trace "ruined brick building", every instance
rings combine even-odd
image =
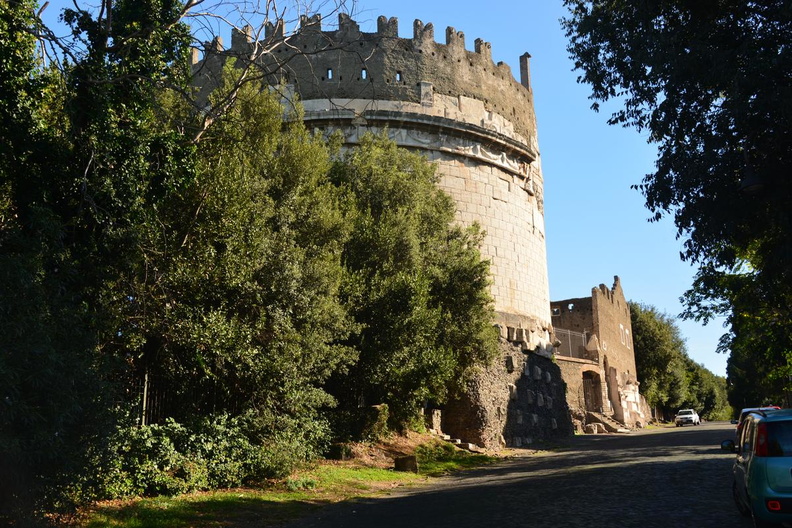
[[[269,85],[286,86],[285,105],[297,93],[304,110],[304,123],[312,130],[341,133],[347,146],[355,146],[363,133],[385,131],[400,146],[418,151],[437,165],[441,188],[456,200],[457,220],[466,226],[478,221],[486,233],[481,253],[491,261],[492,289],[503,353],[498,363],[473,381],[465,397],[444,407],[442,425],[444,431],[470,442],[491,447],[529,444],[536,439],[572,433],[560,370],[554,362],[544,225],[543,184],[527,53],[520,57],[520,81],[515,80],[508,65],[492,61],[490,44],[476,39],[474,52],[466,50],[464,34],[448,27],[444,44],[435,42],[433,25],[414,21],[412,38],[399,38],[397,19],[380,17],[376,33],[361,32],[358,23],[341,13],[336,29],[324,30],[320,16],[302,18],[300,29],[285,35],[282,24],[267,26],[263,41],[253,39],[249,28],[233,32],[231,47],[225,51],[218,40],[208,45],[204,60],[194,59],[194,69],[208,86],[225,56],[254,58]]]
[[[569,299],[551,302],[553,326],[560,344],[556,351],[556,359],[567,387],[567,401],[570,408],[580,421],[590,421],[610,423],[612,418],[617,424],[632,427],[645,425],[650,415],[644,399],[640,395],[635,363],[630,312],[618,275],[610,289],[603,284],[593,288],[591,297]]]

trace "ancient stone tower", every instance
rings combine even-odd
[[[336,30],[323,30],[320,16],[302,17],[299,31],[285,36],[282,24],[267,26],[263,41],[253,39],[249,30],[233,32],[231,48],[221,54],[255,58],[269,85],[286,85],[287,99],[296,92],[304,108],[304,120],[309,129],[343,133],[347,145],[355,145],[362,133],[386,131],[399,146],[419,151],[437,164],[441,187],[455,199],[458,221],[467,225],[478,222],[487,233],[481,253],[491,261],[492,290],[499,327],[512,372],[526,370],[527,355],[551,356],[553,349],[545,238],[542,177],[527,53],[520,57],[520,82],[515,80],[508,65],[493,62],[489,43],[476,39],[474,52],[466,50],[464,34],[448,27],[444,44],[435,42],[433,25],[415,20],[412,39],[398,37],[398,19],[379,17],[377,33],[363,33],[356,22],[342,13]],[[460,407],[477,407],[474,417],[457,417],[446,424],[479,444],[518,444],[541,434],[515,433],[516,442],[502,436],[508,419],[507,404],[515,399],[511,381],[493,381]],[[541,422],[535,413],[524,421],[538,429],[556,429],[556,420]],[[535,379],[550,386],[552,378],[541,373]],[[511,416],[514,424],[523,417]],[[212,44],[220,52],[218,41]]]

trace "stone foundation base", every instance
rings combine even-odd
[[[524,353],[519,345],[514,345],[502,340],[500,357],[493,365],[477,374],[469,383],[464,394],[447,404],[442,415],[442,428],[444,432],[460,439],[491,449],[499,449],[505,447],[527,447],[536,442],[573,435],[573,427],[566,401],[565,386],[558,367],[551,359],[532,352]]]

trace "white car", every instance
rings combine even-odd
[[[700,425],[700,420],[699,416],[695,410],[691,409],[682,409],[678,411],[675,417],[675,425],[678,427],[684,426],[685,424]]]

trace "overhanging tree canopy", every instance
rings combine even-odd
[[[679,234],[685,241],[681,257],[700,266],[693,288],[686,294],[687,316],[706,320],[718,314],[728,314],[733,334],[723,342],[728,349],[745,336],[748,326],[738,324],[739,314],[751,309],[763,322],[749,330],[753,333],[770,324],[775,326],[773,347],[789,350],[792,297],[792,220],[788,209],[792,195],[792,56],[792,3],[782,0],[711,0],[691,2],[679,0],[655,2],[564,0],[571,14],[562,22],[571,43],[568,48],[582,74],[579,80],[591,85],[594,110],[604,101],[617,100],[624,104],[610,117],[609,122],[648,131],[651,142],[658,144],[657,170],[636,186],[643,194],[654,221],[672,214]]]

